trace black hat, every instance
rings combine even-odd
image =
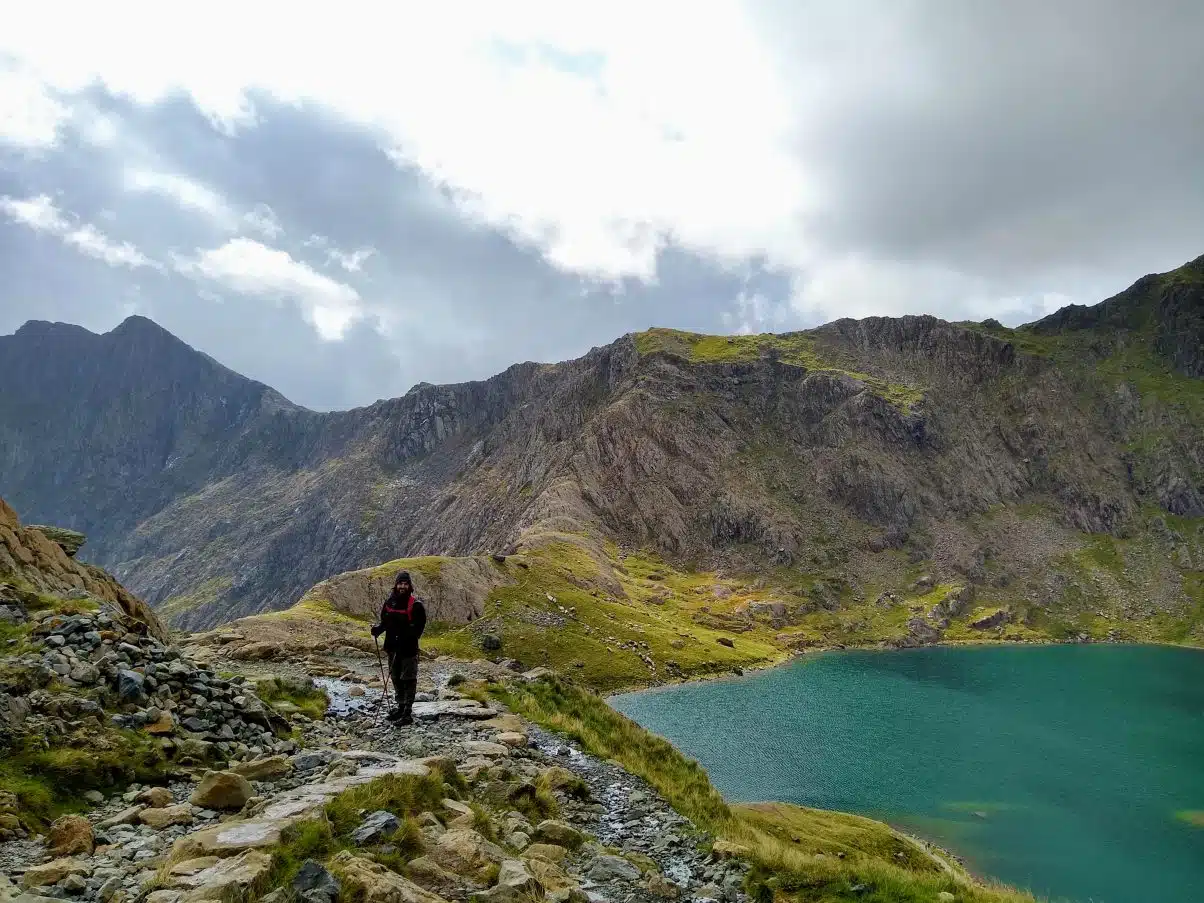
[[[407,570],[402,570],[395,576],[394,585],[403,581],[403,580],[413,586],[413,583],[409,573]]]

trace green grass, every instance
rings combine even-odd
[[[377,577],[392,578],[399,570],[406,570],[413,574],[419,575],[429,582],[438,583],[443,567],[447,560],[446,556],[421,556],[412,558],[399,559],[379,565],[372,569],[370,576]]]
[[[719,824],[731,818],[731,811],[700,765],[684,757],[667,741],[648,732],[610,707],[602,697],[559,679],[543,680],[527,683],[493,687],[497,697],[510,708],[531,720],[568,736],[598,756],[616,761],[627,770],[643,778],[674,804],[678,811],[702,825]]]
[[[888,645],[907,635],[909,619],[928,615],[937,604],[964,584],[948,580],[925,592],[911,589],[916,577],[931,567],[930,563],[909,564],[903,554],[892,549],[880,554],[879,574],[861,583],[858,602],[849,584],[835,577],[848,571],[848,563],[803,563],[746,576],[680,569],[647,550],[620,551],[614,544],[594,545],[585,537],[559,535],[508,560],[503,566],[514,581],[489,595],[482,620],[467,626],[432,625],[423,644],[434,651],[463,658],[515,658],[526,668],[544,666],[598,691],[615,691],[775,664],[787,659],[796,649]],[[1138,620],[1124,615],[1123,606],[1143,585],[1160,578],[1156,569],[1163,559],[1147,529],[1134,539],[1118,539],[1107,535],[1079,534],[1079,548],[1051,558],[1046,570],[1069,578],[1062,598],[1049,608],[1032,608],[1026,581],[979,586],[976,600],[946,626],[943,640],[952,643],[1030,642],[1067,640],[1083,633],[1100,640],[1114,630],[1134,640],[1204,643],[1204,584],[1189,571],[1175,581],[1182,603],[1176,611]],[[975,630],[969,622],[1006,606],[1015,616],[1001,630]],[[787,609],[787,623],[775,627],[767,616],[749,614],[750,604],[781,601]],[[486,653],[479,639],[487,631],[502,637],[502,650]],[[830,609],[816,606],[813,589],[829,586]],[[875,600],[884,589],[897,594],[897,604],[879,606]],[[1185,518],[1175,529],[1196,537],[1196,521]],[[720,638],[731,639],[733,649],[719,644]]]
[[[91,598],[81,599],[67,599],[51,593],[43,592],[16,575],[8,573],[0,573],[0,583],[6,584],[10,593],[31,613],[50,611],[65,615],[92,613],[99,610],[99,604]]]
[[[574,675],[595,688],[610,689],[659,683],[674,674],[697,675],[731,672],[735,668],[772,663],[785,658],[766,625],[738,635],[713,619],[746,600],[746,595],[711,601],[696,592],[716,579],[711,575],[681,573],[654,559],[631,555],[621,561],[592,550],[584,538],[561,536],[509,559],[503,566],[514,582],[496,588],[487,601],[483,618],[467,626],[441,629],[433,624],[423,645],[437,652],[469,659],[492,656],[516,658],[527,668],[543,666]],[[502,637],[503,649],[491,654],[482,649],[480,636],[493,631]],[[733,639],[733,649],[718,644],[720,636]],[[649,572],[662,573],[663,580],[648,579]]]
[[[541,777],[532,785],[522,784],[516,793],[511,793],[506,800],[497,800],[499,808],[504,810],[510,808],[518,811],[533,824],[537,824],[541,821],[558,817],[560,813],[559,805],[546,780]],[[484,822],[488,824],[487,817]]]
[[[31,624],[27,623],[13,624],[3,620],[0,624],[0,655],[16,655],[26,651],[31,631]]]
[[[83,808],[82,794],[90,790],[110,791],[133,782],[161,782],[167,772],[167,762],[160,748],[146,736],[134,732],[106,729],[101,733],[78,738],[78,746],[57,745],[48,747],[40,738],[27,737],[16,746],[0,751],[0,787],[17,795],[21,818],[40,829],[60,814]]]
[[[274,707],[280,707],[284,702],[286,710],[298,711],[315,721],[324,718],[330,701],[324,691],[315,686],[305,686],[297,682],[275,677],[259,680],[256,685],[256,693],[262,701]]]
[[[974,881],[946,856],[880,823],[860,817],[781,804],[729,806],[711,784],[704,770],[662,738],[653,735],[608,706],[602,697],[555,677],[520,684],[490,685],[498,699],[529,719],[572,738],[595,755],[612,760],[645,780],[683,815],[714,836],[741,846],[754,867],[746,886],[755,900],[767,901],[776,897],[799,901],[873,901],[877,903],[935,903],[941,891],[952,892],[957,900],[978,903],[1032,903],[1030,894]]]
[[[341,626],[361,630],[365,623],[364,619],[335,610],[329,602],[311,591],[298,602],[284,611],[266,612],[253,616],[257,619],[273,621],[297,621],[302,623],[317,622],[337,627]]]
[[[157,606],[157,610],[161,617],[168,621],[177,616],[200,606],[214,602],[234,584],[229,577],[220,576],[211,578],[200,583],[188,593],[172,596]]]
[[[804,368],[809,371],[822,372],[851,377],[865,384],[868,390],[905,411],[923,401],[923,390],[912,386],[891,382],[860,372],[843,368],[823,357],[813,336],[803,332],[728,336],[698,334],[674,329],[654,328],[634,336],[637,351],[643,355],[663,353],[695,363],[705,364],[753,362],[763,357],[772,356],[785,363]]]
[[[1088,537],[1078,554],[1080,560],[1090,566],[1107,572],[1116,577],[1121,577],[1125,571],[1125,557],[1118,541],[1113,537],[1098,533]]]
[[[387,775],[371,782],[346,790],[325,806],[325,815],[335,836],[348,837],[362,821],[362,812],[385,810],[399,816],[416,815],[422,812],[438,810],[449,791],[449,785],[445,785],[443,772],[437,771],[425,777],[405,775]]]

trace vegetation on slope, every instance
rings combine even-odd
[[[145,735],[134,731],[103,728],[79,734],[62,742],[51,742],[44,738],[24,738],[18,746],[5,749],[0,764],[0,787],[15,795],[21,818],[33,827],[44,829],[58,815],[84,807],[82,795],[89,790],[111,791],[134,782],[162,783],[169,767],[161,748]]]
[[[984,516],[976,525],[988,547],[995,541],[1027,542],[1030,532],[1045,544],[1028,569],[1005,571],[989,557],[978,574],[934,580],[934,562],[898,548],[860,554],[855,569],[837,544],[808,560],[755,575],[676,568],[650,551],[626,551],[579,536],[552,533],[518,554],[488,565],[497,578],[474,588],[484,596],[483,616],[466,624],[432,620],[423,645],[431,652],[466,658],[514,659],[525,668],[546,666],[597,690],[615,690],[772,665],[802,650],[840,647],[913,644],[917,619],[934,628],[944,643],[1036,642],[1086,639],[1204,644],[1204,573],[1189,566],[1204,561],[1204,520],[1150,514],[1152,526],[1125,538],[1060,529],[1050,540],[1047,513],[1036,506],[1030,511],[1008,509]],[[360,603],[355,615],[334,608],[335,601],[314,591],[292,609],[235,622],[249,640],[268,640],[302,650],[343,644],[371,648],[367,627],[378,599]],[[387,580],[400,568],[410,569],[421,587],[453,559],[428,558],[394,560],[375,569]]]
[[[571,737],[595,755],[611,759],[647,781],[677,809],[726,843],[728,851],[746,856],[755,864],[748,887],[755,900],[839,901],[853,900],[889,903],[935,903],[943,891],[957,900],[978,903],[1032,903],[1032,896],[1003,887],[978,884],[945,854],[871,819],[782,804],[729,806],[711,785],[702,767],[613,709],[601,697],[559,678],[543,678],[534,682],[490,685],[490,691],[509,707],[541,725]]]
[[[685,575],[639,555],[600,557],[575,538],[564,537],[537,547],[504,562],[515,583],[496,589],[487,604],[484,617],[464,627],[448,628],[437,625],[426,645],[436,651],[469,658],[488,653],[486,635],[502,640],[500,655],[516,659],[528,667],[544,666],[567,673],[576,673],[584,683],[605,689],[659,682],[680,675],[730,672],[734,668],[768,664],[784,657],[768,625],[747,625],[729,620],[742,597],[715,598],[709,591],[708,575]]]
[[[43,827],[60,814],[80,807],[83,792],[123,786],[134,780],[145,781],[163,777],[167,764],[161,750],[144,734],[97,723],[89,729],[58,737],[22,735],[12,738],[0,737],[0,788],[16,796],[15,812],[34,827]],[[28,670],[14,658],[31,650],[32,620],[14,624],[0,620],[0,692],[25,696],[38,687]],[[19,602],[32,616],[50,612],[66,615],[97,611],[97,603],[90,599],[71,600],[40,592],[18,577],[9,575],[1,585],[6,600]],[[54,692],[65,689],[52,680],[48,688]]]
[[[914,386],[890,381],[838,365],[821,353],[813,337],[805,332],[726,336],[701,334],[666,328],[654,328],[634,336],[637,351],[645,355],[662,353],[700,364],[751,363],[767,356],[807,370],[843,375],[864,383],[869,391],[880,396],[905,411],[923,401],[923,390]]]

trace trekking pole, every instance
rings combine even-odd
[[[379,721],[383,706],[386,702],[388,698],[388,679],[386,670],[384,666],[383,660],[379,643],[379,638],[374,636],[374,639],[382,681],[382,694],[378,703],[377,720]]]

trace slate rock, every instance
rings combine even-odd
[[[400,821],[396,815],[385,810],[377,810],[367,816],[352,834],[352,838],[358,845],[365,845],[377,842],[394,833],[400,826]]]
[[[343,882],[362,903],[446,903],[443,897],[426,890],[411,881],[380,864],[352,854],[347,850],[336,855],[332,861],[332,866]]]
[[[143,704],[146,700],[145,681],[143,675],[129,669],[123,669],[118,672],[117,685],[116,689],[119,697],[123,703]]]
[[[492,903],[519,903],[536,898],[541,890],[539,881],[530,873],[525,864],[517,860],[504,860],[500,865],[498,876],[494,886],[483,892],[471,895],[470,900]]]
[[[617,880],[632,881],[638,880],[641,872],[630,862],[622,857],[606,854],[601,854],[596,857],[589,867],[587,873],[590,878],[596,881],[605,882]]]
[[[292,757],[291,762],[295,769],[300,772],[307,772],[329,763],[333,757],[333,753],[327,750],[314,750],[298,753]]]
[[[332,903],[338,897],[341,890],[340,882],[322,865],[315,860],[309,859],[302,864],[291,884],[292,889],[300,899],[312,903]]]
[[[534,839],[541,843],[556,845],[570,849],[575,849],[582,844],[584,837],[580,831],[563,821],[549,819],[540,823],[535,827]]]
[[[41,887],[57,883],[71,874],[81,874],[88,870],[86,866],[78,860],[71,858],[58,858],[46,863],[29,867],[23,874],[21,880],[21,886],[25,888]]]
[[[232,858],[225,859],[191,876],[176,878],[176,884],[189,889],[182,898],[181,903],[201,903],[205,901],[223,901],[242,898],[262,882],[271,869],[272,856],[258,850],[248,850]]]
[[[159,830],[176,825],[190,825],[194,819],[192,806],[184,804],[170,806],[146,808],[139,815],[140,822],[153,828]]]
[[[163,807],[170,806],[173,801],[173,797],[170,791],[163,787],[153,787],[140,792],[135,798],[135,802],[139,803],[143,803],[150,807]]]
[[[287,777],[294,770],[294,766],[284,755],[274,755],[235,765],[228,769],[253,781],[264,781],[273,782]]]
[[[508,857],[504,850],[472,829],[464,828],[448,831],[436,839],[429,855],[440,865],[454,872],[481,875],[488,871],[491,866],[499,864]]]

